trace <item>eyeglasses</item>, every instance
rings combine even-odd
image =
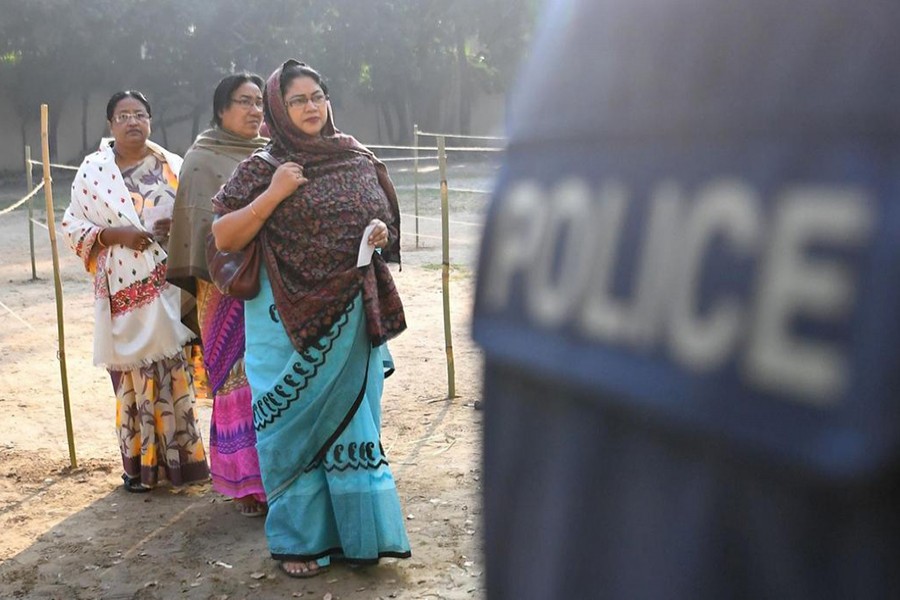
[[[319,107],[325,104],[327,97],[323,92],[319,91],[314,93],[309,97],[302,95],[293,97],[287,101],[287,106],[290,108],[295,108],[304,107],[311,101],[315,106]]]
[[[144,112],[138,112],[134,113],[120,113],[113,116],[113,121],[118,124],[123,124],[132,119],[139,123],[143,123],[150,120],[150,115]]]
[[[253,99],[249,97],[241,97],[239,98],[231,98],[231,102],[240,106],[245,110],[249,110],[253,107],[263,111],[263,100],[260,98]]]

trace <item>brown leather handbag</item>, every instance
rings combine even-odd
[[[259,278],[261,254],[258,241],[255,237],[243,250],[235,252],[226,252],[217,250],[214,236],[211,232],[207,235],[206,246],[206,253],[208,270],[211,279],[221,293],[242,300],[248,300],[256,297],[260,290],[260,283]]]
[[[223,294],[242,300],[254,299],[260,291],[259,273],[262,250],[257,236],[242,250],[235,252],[225,252],[217,249],[214,236],[211,232],[207,235],[206,246],[207,266],[211,280]],[[254,153],[277,169],[280,164],[267,150],[260,150]]]

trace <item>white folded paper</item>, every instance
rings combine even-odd
[[[375,224],[369,224],[363,233],[358,254],[357,267],[362,267],[371,263],[371,260],[375,247],[368,243],[368,239],[375,227]]]
[[[167,201],[161,201],[161,203],[154,206],[149,206],[144,208],[141,214],[142,221],[145,227],[148,231],[153,232],[155,223],[161,219],[171,218],[173,213],[174,205],[174,200],[170,199]]]

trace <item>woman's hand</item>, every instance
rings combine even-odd
[[[109,227],[102,230],[100,234],[101,238],[101,244],[106,246],[121,245],[137,251],[145,251],[153,241],[153,237],[151,233],[137,228],[133,226],[125,226],[123,227]]]
[[[383,248],[387,246],[389,239],[389,234],[387,225],[382,221],[378,219],[374,219],[368,224],[375,226],[368,238],[368,244],[377,248]]]
[[[162,218],[155,221],[153,229],[153,234],[156,238],[160,239],[167,238],[170,232],[172,222],[172,218]]]
[[[122,233],[124,240],[121,244],[133,250],[142,251],[146,250],[153,241],[153,237],[151,233],[132,226],[122,228]]]
[[[308,181],[303,175],[303,167],[293,162],[285,162],[277,168],[273,175],[267,191],[274,197],[279,199],[279,201],[283,200],[292,194],[301,185]]]
[[[303,167],[293,162],[285,162],[276,169],[268,186],[265,191],[242,208],[221,216],[213,221],[212,228],[218,250],[232,252],[243,249],[254,238],[283,200],[295,192],[299,186],[308,181],[303,175]]]

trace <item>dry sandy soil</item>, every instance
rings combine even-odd
[[[26,214],[21,209],[0,218],[0,533],[0,598],[111,599],[264,599],[273,598],[344,599],[464,599],[485,597],[481,549],[480,468],[481,413],[471,407],[480,394],[481,357],[469,338],[472,280],[470,265],[453,271],[451,296],[457,397],[448,401],[442,318],[440,259],[435,250],[416,250],[407,236],[404,269],[394,273],[407,309],[409,329],[390,345],[399,369],[387,383],[384,399],[384,446],[393,464],[413,550],[413,558],[355,570],[336,564],[327,574],[307,580],[289,579],[268,555],[262,520],[241,517],[232,502],[205,485],[183,490],[164,488],[142,495],[124,493],[114,430],[114,399],[107,373],[91,364],[92,313],[89,280],[68,248],[59,239],[64,295],[65,348],[78,467],[70,468],[63,408],[50,244],[47,229],[35,227],[38,281],[31,281]],[[201,400],[197,407],[207,440],[211,403]]]

